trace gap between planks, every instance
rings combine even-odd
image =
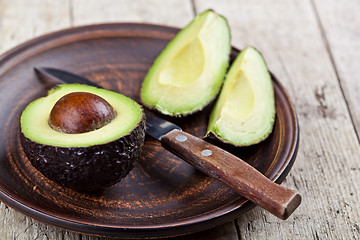
[[[353,116],[351,111],[350,110],[349,104],[342,85],[340,79],[339,71],[335,62],[334,56],[330,46],[329,41],[326,34],[318,11],[315,3],[314,0],[310,0],[310,1],[314,15],[316,18],[317,23],[320,33],[328,54],[329,56],[330,61],[335,73],[339,87],[340,90],[343,98],[345,102],[346,106],[352,125],[353,128],[357,138],[358,144],[360,144],[360,138],[359,134],[356,129],[355,125],[354,116]]]

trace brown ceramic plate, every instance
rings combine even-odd
[[[73,28],[49,34],[30,41],[4,54],[0,60],[0,200],[9,206],[30,217],[45,223],[73,231],[89,234],[136,238],[174,236],[204,230],[231,220],[251,209],[254,205],[217,181],[196,170],[190,165],[163,149],[157,141],[147,137],[141,158],[134,169],[124,180],[100,193],[79,193],[62,187],[47,179],[31,166],[24,154],[19,141],[19,117],[24,107],[32,100],[45,94],[46,90],[39,83],[33,71],[33,67],[55,67],[70,71],[86,77],[108,89],[120,92],[138,101],[140,87],[143,79],[154,59],[178,30],[174,28],[142,24],[107,24]],[[232,152],[245,160],[278,184],[285,178],[295,159],[298,145],[299,131],[296,115],[287,94],[279,82],[273,77],[276,100],[277,115],[274,130],[267,140],[252,147],[231,149]],[[211,106],[192,116],[180,119],[171,119],[186,131],[198,136],[204,135]],[[237,50],[233,48],[232,59],[237,55]]]

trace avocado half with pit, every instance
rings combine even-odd
[[[230,40],[230,30],[226,19],[211,10],[207,10],[199,15],[173,38],[158,56],[149,70],[144,80],[140,93],[142,103],[149,108],[156,109],[163,114],[174,116],[184,116],[203,109],[208,104],[215,98],[219,91],[223,81],[228,66],[231,47]]]
[[[256,49],[250,47],[242,50],[231,66],[225,79],[224,84],[210,116],[207,133],[207,137],[215,137],[223,142],[238,146],[246,146],[255,144],[260,142],[267,138],[272,131],[275,119],[275,102],[273,86],[271,77],[265,62],[262,56]]]
[[[141,152],[145,136],[145,117],[141,106],[126,96],[114,92],[85,85],[75,84],[63,84],[49,91],[49,94],[30,103],[23,112],[20,119],[21,125],[21,142],[25,153],[34,167],[47,177],[64,186],[81,191],[90,191],[103,189],[118,182],[128,174],[133,167]]]

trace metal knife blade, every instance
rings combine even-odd
[[[253,167],[237,157],[201,139],[182,131],[181,128],[165,120],[154,117],[147,114],[147,128],[146,133],[160,141],[163,147],[170,151],[206,174],[219,180],[249,200],[282,219],[287,219],[301,203],[301,196],[297,191],[286,188],[271,181]],[[51,68],[35,68],[37,75],[43,82],[60,83],[80,83],[101,88],[98,84],[94,83],[87,79],[62,70]]]
[[[161,141],[161,138],[167,134],[168,133],[175,129],[179,130],[183,130],[180,127],[168,121],[164,120],[160,118],[155,117],[149,114],[146,114],[146,133],[158,140]]]
[[[78,83],[96,87],[98,88],[102,88],[101,86],[81,76],[63,70],[52,68],[41,68],[35,67],[34,69],[39,79],[44,82],[53,83],[54,85],[62,83]],[[160,141],[162,136],[166,135],[169,132],[175,129],[182,130],[180,127],[170,122],[156,117],[149,114],[145,112],[146,116],[146,133]]]
[[[34,70],[38,77],[42,82],[49,82],[54,84],[69,83],[74,83],[85,84],[91,86],[97,87],[98,88],[102,88],[101,86],[81,76],[63,70],[52,68],[44,68],[34,67]]]

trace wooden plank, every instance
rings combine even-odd
[[[359,103],[360,95],[360,85],[359,81],[360,77],[360,17],[358,13],[360,9],[360,1],[333,1],[315,0],[314,5],[319,18],[319,23],[324,33],[324,41],[328,44],[329,50],[339,78],[341,86],[345,95],[358,135],[360,135],[360,107]]]
[[[231,0],[224,4],[215,0],[196,0],[195,5],[198,12],[211,8],[224,15],[228,18],[231,27],[233,44],[240,49],[250,45],[254,46],[262,52],[271,70],[283,83],[295,105],[300,122],[301,138],[299,153],[294,166],[286,180],[284,185],[298,190],[303,196],[303,202],[299,209],[286,221],[279,220],[258,208],[238,218],[239,231],[242,239],[359,239],[359,225],[360,215],[358,206],[360,190],[357,158],[360,154],[360,150],[355,131],[332,64],[330,56],[320,30],[313,6],[310,1],[259,1]],[[336,9],[336,5],[331,5],[324,1],[324,5]]]
[[[191,1],[178,1],[142,0],[135,1],[131,0],[123,0],[119,1],[107,0],[100,1],[94,0],[75,0],[72,8],[74,24],[79,25],[92,24],[106,22],[141,22],[165,25],[177,27],[183,27],[193,19],[193,13]]]
[[[70,25],[69,10],[69,1],[33,0],[29,1],[15,0],[2,0],[0,3],[0,53],[17,45],[25,41],[45,33],[67,27]]]
[[[235,232],[236,234],[236,230],[234,225],[232,221],[228,223],[223,225],[219,227],[213,228],[205,231],[187,235],[174,237],[170,238],[160,238],[163,240],[169,239],[170,240],[238,240],[237,235],[233,233]],[[82,235],[82,236],[81,240],[111,240],[111,238],[96,237],[94,236]]]
[[[64,239],[79,240],[81,235],[69,232],[47,225],[31,219],[9,208],[2,203],[0,205],[0,239],[5,240],[15,239],[17,240],[54,239]]]

